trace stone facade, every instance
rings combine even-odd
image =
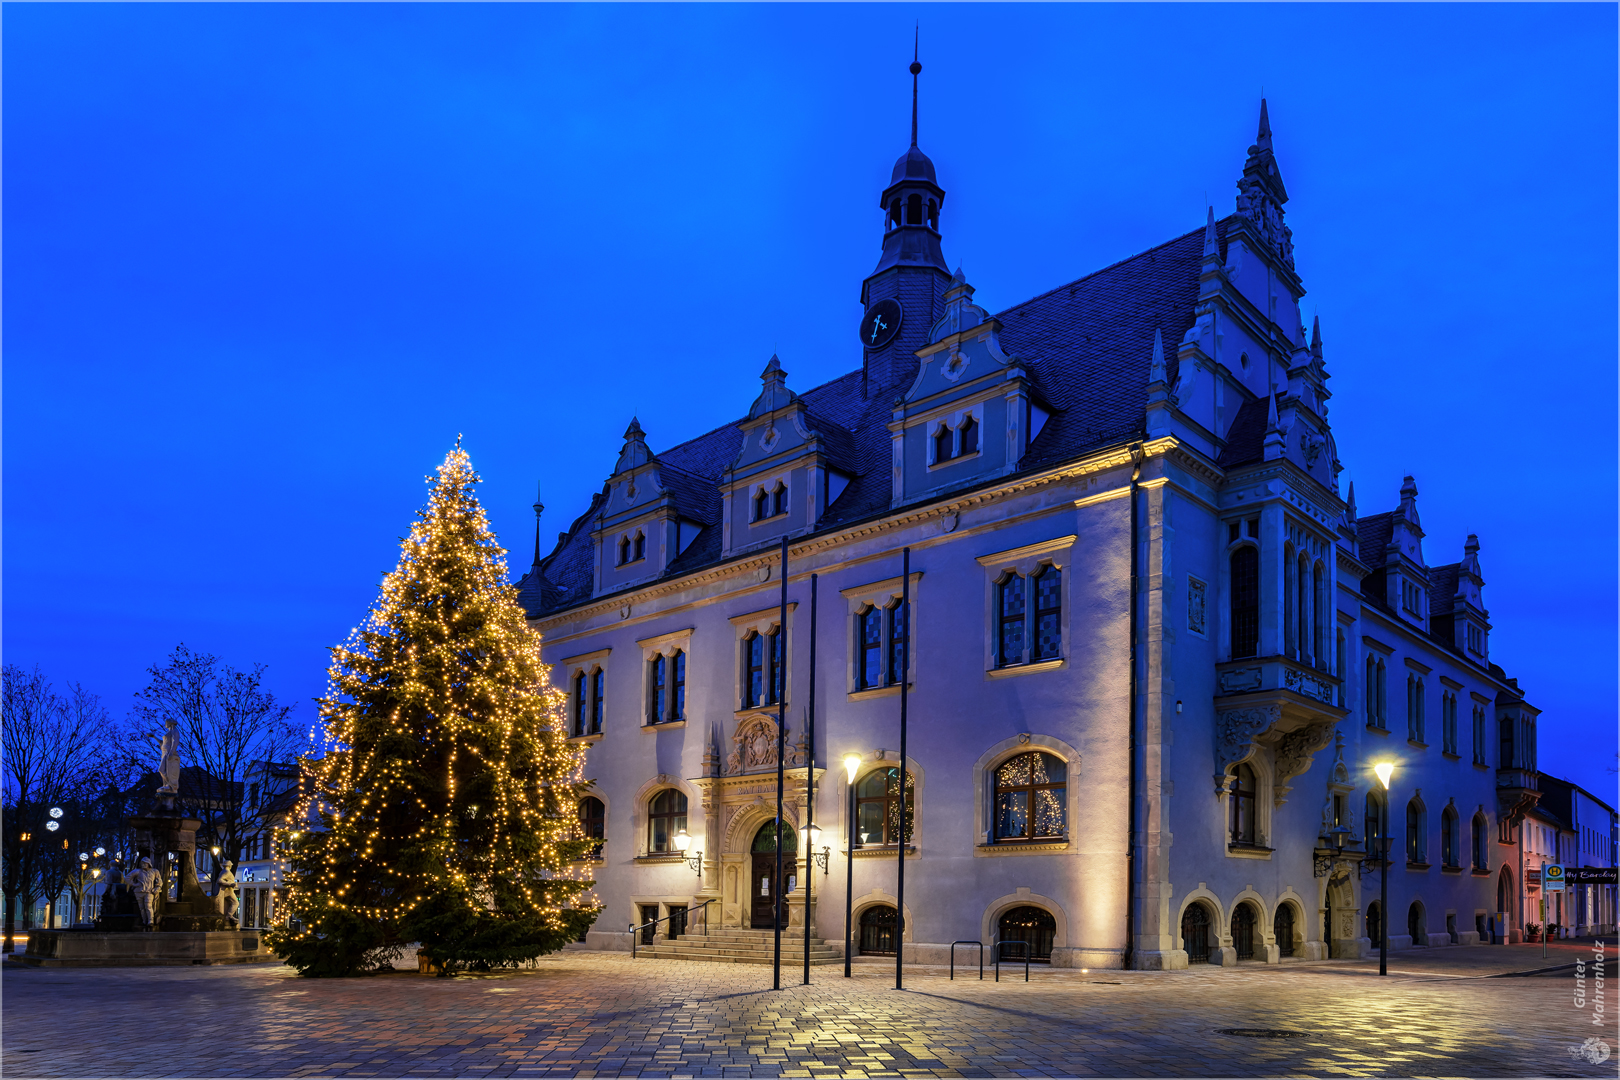
[[[797,843],[789,924],[842,939],[847,866],[853,866],[853,921],[895,902],[898,828],[883,828],[883,804],[862,802],[855,857],[845,757],[856,758],[855,788],[876,799],[898,758],[904,647],[913,804],[902,937],[908,958],[943,961],[952,940],[996,941],[1012,911],[1055,965],[1158,968],[1366,953],[1378,878],[1365,870],[1367,811],[1389,804],[1391,945],[1470,944],[1521,921],[1498,897],[1516,895],[1517,824],[1535,803],[1535,709],[1490,657],[1477,540],[1451,565],[1429,566],[1411,477],[1392,511],[1358,519],[1353,490],[1341,497],[1320,327],[1304,328],[1284,191],[1265,108],[1241,178],[1238,212],[996,315],[979,306],[963,272],[948,273],[938,238],[944,190],[916,145],[900,158],[884,196],[884,251],[861,293],[868,312],[861,369],[816,389],[795,393],[774,356],[743,421],[657,454],[635,421],[601,496],[519,584],[603,807],[600,858],[585,866],[606,909],[586,944],[628,949],[630,926],[686,906],[692,928],[760,926],[761,896],[778,886],[755,856],[762,829],[775,820],[777,716],[786,718],[786,824],[820,826],[825,871]],[[1387,799],[1371,768],[1386,759],[1396,766]],[[678,826],[692,839],[686,856],[668,849]]]

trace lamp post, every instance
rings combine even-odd
[[[855,839],[855,823],[856,801],[854,784],[856,773],[862,760],[860,755],[852,753],[844,757],[849,790],[846,874],[846,898],[844,954],[845,958],[845,978],[851,977],[852,926],[851,928],[853,888],[853,850]]]
[[[1380,807],[1380,828],[1379,835],[1381,867],[1380,912],[1380,976],[1387,976],[1387,948],[1389,915],[1387,897],[1389,851],[1391,839],[1388,834],[1388,795],[1394,766],[1392,762],[1385,761],[1377,764],[1374,770],[1386,793]]]

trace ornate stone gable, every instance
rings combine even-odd
[[[777,723],[768,715],[760,713],[748,717],[739,723],[732,738],[733,746],[726,760],[725,775],[732,776],[774,770],[777,766]],[[801,736],[800,741],[788,744],[786,766],[792,768],[804,767],[807,757]]]

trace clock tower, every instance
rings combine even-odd
[[[895,163],[891,180],[879,199],[885,222],[881,258],[871,275],[863,282],[861,297],[864,312],[860,327],[863,354],[863,387],[868,398],[898,388],[913,375],[917,362],[915,351],[926,343],[928,330],[944,311],[944,296],[951,286],[951,276],[941,249],[939,219],[945,193],[938,185],[934,164],[917,146],[918,83],[921,66],[915,58],[910,68],[913,78],[913,110],[910,148]]]

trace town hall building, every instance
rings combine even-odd
[[[579,810],[596,855],[580,867],[604,908],[584,947],[629,950],[634,925],[640,941],[768,938],[783,891],[793,940],[808,921],[834,953],[844,940],[846,883],[854,951],[944,963],[951,941],[1015,941],[1052,965],[1153,968],[1366,955],[1386,918],[1393,949],[1520,939],[1519,824],[1536,803],[1537,708],[1492,658],[1479,539],[1427,540],[1412,476],[1395,491],[1341,491],[1322,331],[1304,326],[1284,182],[1264,101],[1232,211],[1132,257],[992,313],[943,253],[947,193],[914,135],[881,193],[877,265],[860,286],[859,366],[818,388],[793,387],[788,367],[772,356],[757,388],[736,388],[740,420],[694,438],[630,426],[602,491],[518,585],[595,788]],[[786,715],[785,870],[776,875],[777,716]],[[1392,838],[1387,913],[1379,909],[1378,837]],[[905,682],[910,746],[900,782],[900,684]],[[897,911],[897,862],[907,860],[903,919]],[[1373,770],[1393,764],[1388,792]]]

